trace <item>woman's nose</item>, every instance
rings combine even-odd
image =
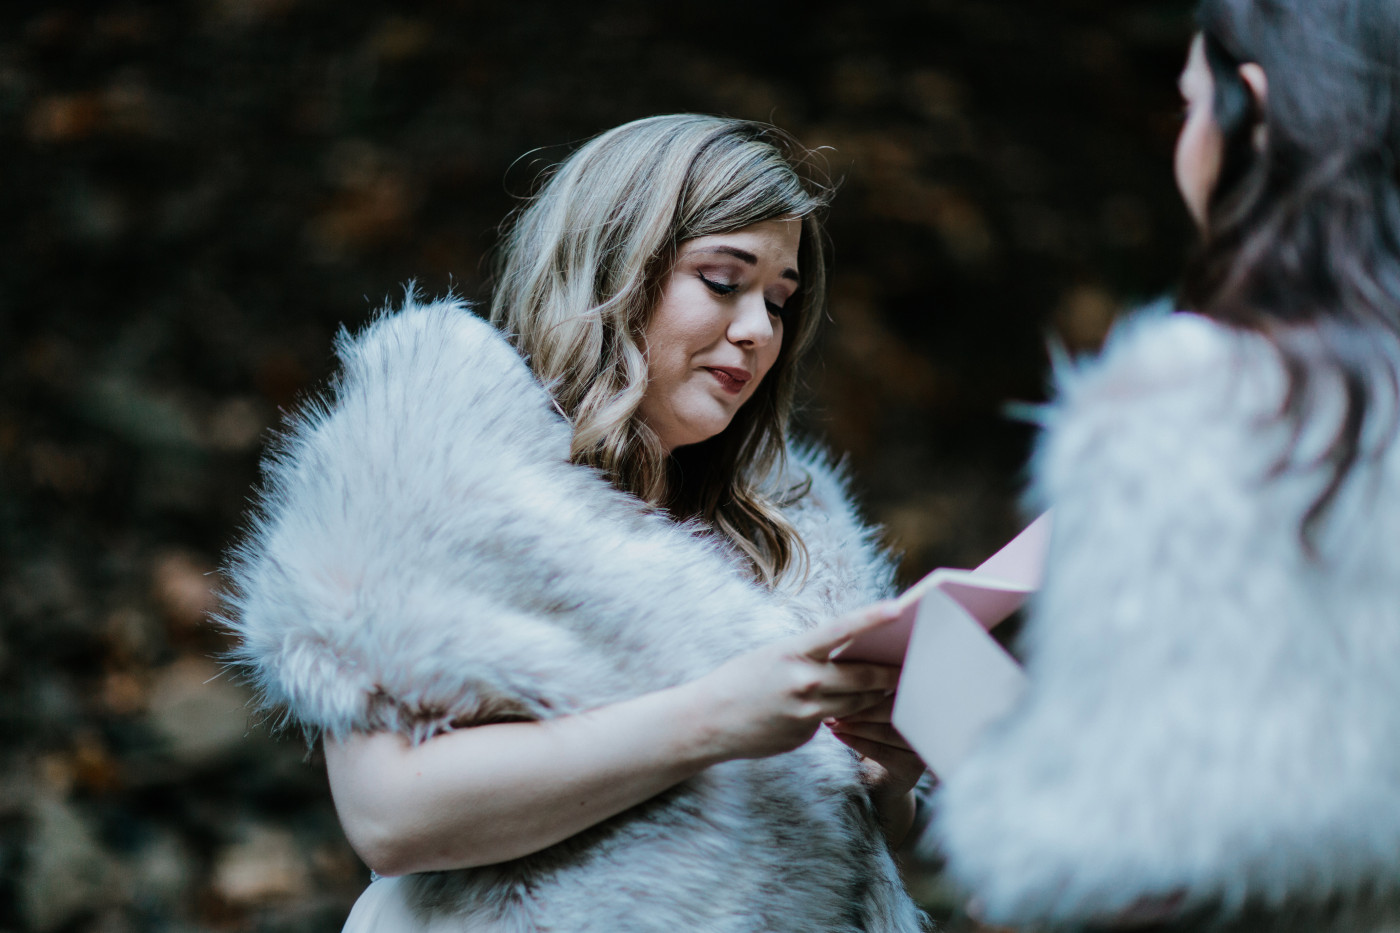
[[[728,329],[728,337],[732,343],[760,347],[765,345],[774,338],[774,329],[772,319],[768,311],[766,299],[759,293],[738,302],[735,316],[732,320]]]

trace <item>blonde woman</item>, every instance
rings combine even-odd
[[[347,837],[377,875],[350,917],[352,930],[916,931],[922,918],[903,891],[887,845],[907,832],[920,764],[887,723],[895,670],[830,660],[850,635],[885,621],[890,568],[848,502],[841,478],[819,457],[791,450],[785,437],[797,366],[824,311],[823,192],[798,174],[802,151],[762,124],[683,114],[634,122],[599,136],[562,163],[518,215],[503,248],[490,325],[455,302],[407,305],[338,343],[343,369],[329,401],[302,414],[269,464],[262,511],[234,564],[230,623],[240,640],[239,655],[269,703],[323,742],[332,790]]]

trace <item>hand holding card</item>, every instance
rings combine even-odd
[[[899,619],[852,641],[837,654],[840,659],[904,665],[894,709],[893,724],[936,774],[945,774],[962,759],[981,730],[1009,710],[1024,690],[1025,677],[1019,666],[987,632],[1017,610],[1040,585],[1050,530],[1050,513],[1042,514],[1007,545],[974,570],[939,568],[901,595]]]

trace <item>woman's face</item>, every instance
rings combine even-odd
[[[1204,229],[1209,199],[1218,177],[1222,160],[1223,138],[1213,113],[1214,83],[1206,60],[1202,38],[1198,35],[1192,43],[1186,65],[1178,82],[1187,112],[1175,151],[1175,174],[1178,187],[1189,211],[1199,228]]]
[[[798,254],[802,225],[798,218],[763,221],[730,233],[695,238],[681,243],[677,260],[666,278],[645,334],[649,381],[638,415],[658,436],[666,452],[716,436],[728,426],[738,409],[751,397],[778,357],[783,337],[783,310],[799,286]]]

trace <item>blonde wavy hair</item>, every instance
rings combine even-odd
[[[797,363],[811,346],[826,300],[826,246],[820,219],[831,189],[811,177],[811,153],[782,131],[763,123],[684,113],[637,120],[595,137],[546,174],[537,192],[509,218],[496,263],[491,320],[511,338],[573,426],[572,460],[597,469],[617,486],[678,519],[698,519],[709,525],[750,561],[755,578],[771,586],[789,570],[805,564],[806,550],[775,498],[801,495],[801,490],[772,489],[771,477],[783,475]],[[720,436],[664,454],[656,435],[637,416],[649,378],[644,335],[681,243],[697,237],[732,232],[758,222],[791,215],[803,221],[798,259],[803,284],[785,306],[783,341],[778,358],[754,394]]]

